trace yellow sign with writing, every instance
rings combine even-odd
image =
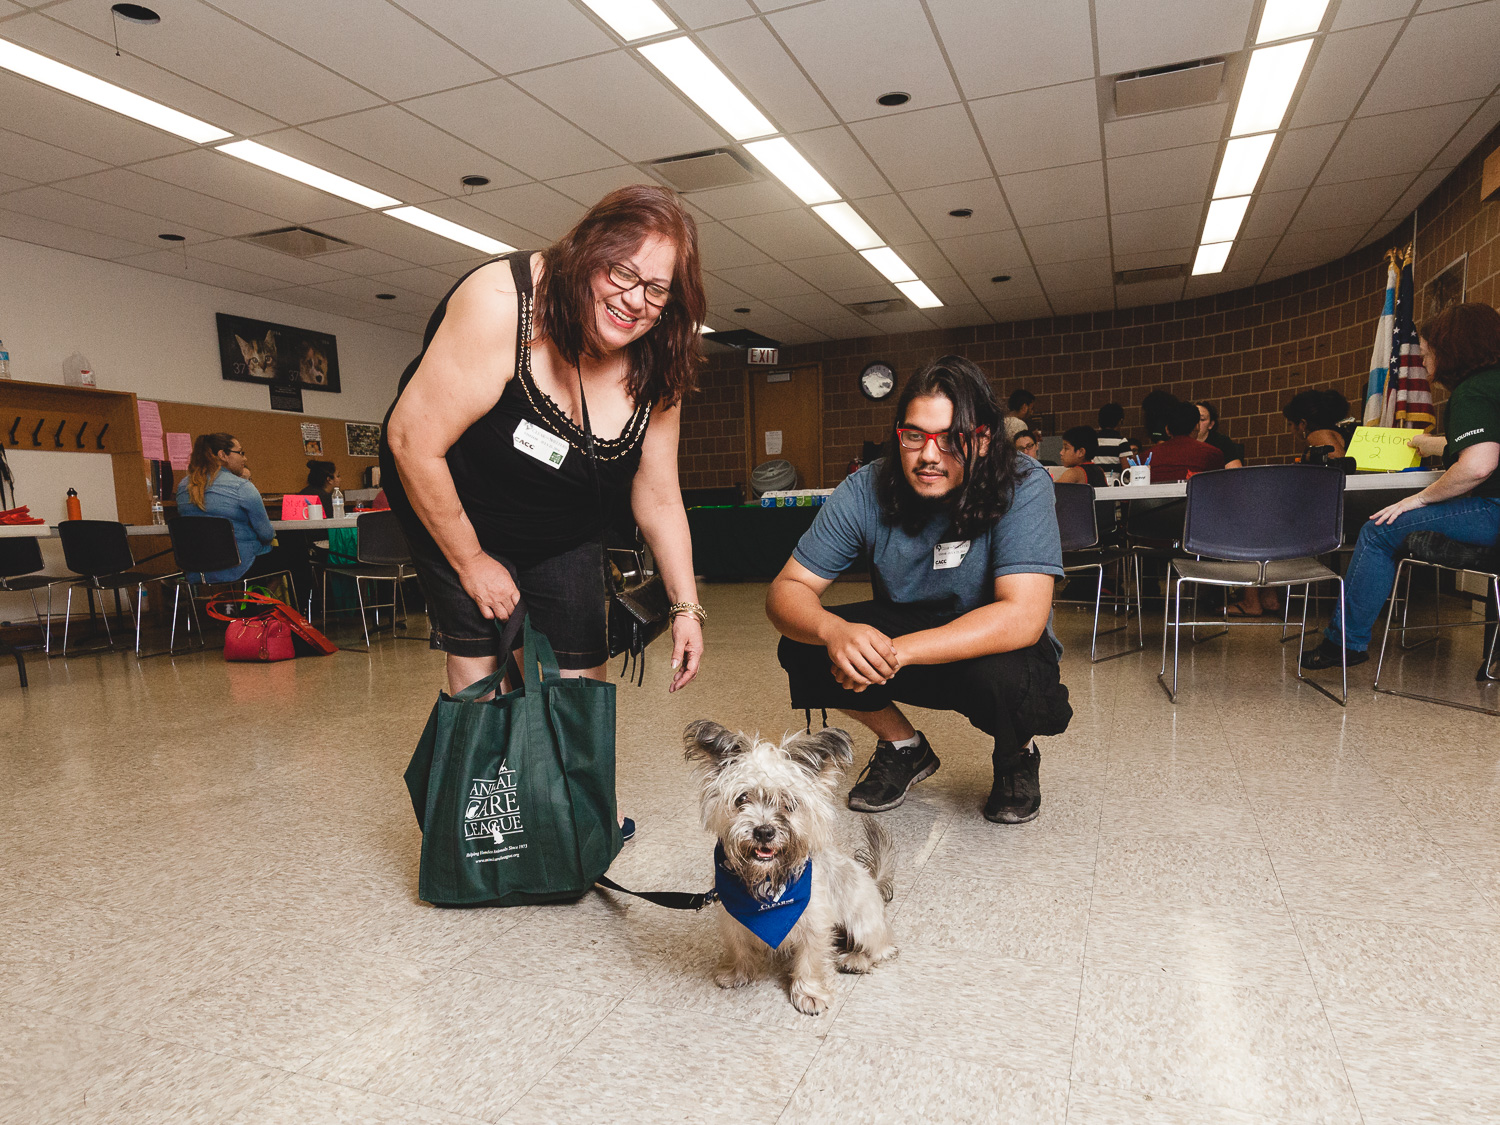
[[[1355,431],[1346,451],[1346,456],[1353,458],[1360,471],[1399,471],[1420,465],[1419,451],[1406,444],[1422,430],[1403,428],[1359,426]]]

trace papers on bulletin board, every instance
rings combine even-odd
[[[303,422],[300,426],[304,455],[311,457],[323,457],[323,452],[321,437],[321,428],[319,423]]]
[[[141,434],[143,458],[147,460],[165,460],[163,431],[159,408],[159,404],[153,401],[137,400],[139,426]]]
[[[783,450],[783,431],[777,430],[765,431],[764,437],[765,451],[768,456],[776,456],[781,454]]]
[[[189,433],[167,432],[165,436],[167,459],[174,470],[188,470],[192,449],[192,438]]]
[[[1355,431],[1345,455],[1354,459],[1358,469],[1366,471],[1399,471],[1419,466],[1421,454],[1406,443],[1421,431],[1405,428],[1360,426]]]

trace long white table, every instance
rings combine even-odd
[[[1384,490],[1412,492],[1421,490],[1441,477],[1441,471],[1422,471],[1353,474],[1345,478],[1345,491],[1375,491]],[[1144,485],[1118,486],[1096,490],[1100,499],[1116,499],[1120,500],[1182,498],[1186,496],[1187,486],[1186,482]]]
[[[333,528],[351,528],[357,526],[357,514],[336,518],[326,518],[318,520],[271,520],[272,529],[278,532],[318,532]],[[43,524],[33,525],[0,526],[0,537],[14,537],[48,539],[57,537],[56,527]],[[127,535],[131,537],[166,537],[168,533],[165,525],[127,525]]]

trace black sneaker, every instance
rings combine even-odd
[[[1030,821],[1038,815],[1041,802],[1039,780],[1040,752],[1033,742],[1021,755],[1009,757],[1003,761],[993,755],[994,769],[994,781],[991,793],[983,808],[983,816],[992,823],[1019,824]]]
[[[939,768],[940,762],[921,732],[917,732],[919,743],[914,747],[899,749],[890,742],[878,739],[875,750],[848,796],[848,806],[851,810],[865,812],[882,812],[903,804],[910,786],[931,776]]]
[[[1304,652],[1301,659],[1301,668],[1309,670],[1318,670],[1340,666],[1340,647],[1325,638],[1317,648]],[[1346,650],[1347,667],[1352,667],[1367,662],[1369,658],[1368,650]]]

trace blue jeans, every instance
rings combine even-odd
[[[1324,633],[1325,639],[1337,645],[1342,637],[1345,648],[1363,652],[1369,645],[1373,626],[1390,593],[1396,569],[1395,557],[1405,537],[1413,531],[1434,531],[1465,544],[1488,545],[1500,538],[1500,499],[1464,497],[1405,512],[1390,524],[1380,525],[1368,521],[1360,532],[1345,581],[1345,619],[1341,622],[1337,609]]]

